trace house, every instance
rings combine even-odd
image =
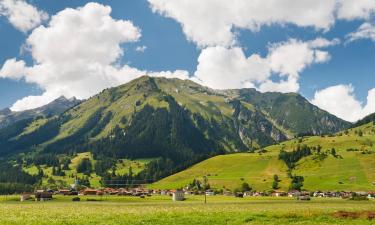
[[[212,190],[206,190],[205,195],[210,196],[214,196],[215,194],[216,193]]]
[[[90,189],[88,188],[84,190],[81,192],[81,194],[86,195],[97,195],[97,192],[99,192],[95,189]]]
[[[288,193],[288,197],[297,197],[301,195],[301,192],[296,190],[293,190]]]
[[[60,194],[65,196],[66,195],[70,195],[70,193],[71,191],[67,189],[61,189],[57,191],[57,194]]]
[[[52,200],[52,193],[48,191],[42,190],[37,190],[35,193],[35,201],[41,201]]]
[[[282,197],[287,196],[287,193],[282,191],[274,191],[272,194],[272,196],[278,197]]]
[[[235,197],[239,198],[243,198],[244,197],[244,193],[242,192],[236,192],[235,195]]]
[[[175,190],[172,194],[172,200],[175,201],[181,201],[185,200],[184,193],[182,190]]]
[[[244,197],[253,196],[253,193],[251,191],[248,191],[244,192]]]

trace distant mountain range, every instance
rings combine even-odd
[[[91,152],[96,165],[95,176],[111,178],[109,171],[115,167],[118,159],[154,158],[138,176],[138,179],[159,179],[214,155],[235,152],[250,152],[301,135],[318,135],[334,133],[349,127],[351,123],[342,120],[311,104],[299,94],[261,93],[254,89],[216,90],[202,86],[189,80],[158,78],[144,76],[121,86],[104,90],[100,93],[82,102],[72,99],[61,98],[43,107],[23,112],[12,112],[4,109],[0,114],[0,119],[3,129],[0,130],[0,154],[5,160],[21,154],[23,164],[38,163],[45,166],[60,166],[66,158],[70,158],[80,152]]]
[[[33,119],[37,117],[49,117],[61,114],[65,111],[80,103],[81,101],[74,98],[68,99],[63,96],[46,105],[35,109],[17,112],[14,112],[7,108],[0,110],[0,129],[10,125],[21,120],[28,119]]]

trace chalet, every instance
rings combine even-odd
[[[99,190],[94,189],[90,189],[88,188],[84,190],[80,193],[83,195],[97,195],[98,191]]]
[[[35,201],[41,201],[52,200],[52,193],[48,191],[42,190],[37,190],[35,193]]]
[[[286,192],[280,191],[274,191],[272,194],[272,196],[279,197],[284,197],[288,195]]]
[[[181,201],[185,200],[184,193],[182,190],[176,190],[172,192],[172,200],[175,201]]]
[[[293,190],[288,192],[288,197],[297,197],[301,195],[301,192],[296,190]]]
[[[243,198],[244,197],[244,193],[242,192],[236,192],[235,195],[235,197],[239,198]]]
[[[70,194],[71,191],[67,189],[62,189],[58,190],[56,194],[65,195],[63,196],[67,195],[71,195]]]
[[[153,190],[152,193],[155,194],[159,194],[160,196],[161,192],[160,190]]]
[[[253,192],[247,191],[245,192],[244,193],[244,197],[248,197],[253,196]]]
[[[255,192],[254,191],[253,196],[257,197],[262,196],[266,196],[266,193],[264,192]]]

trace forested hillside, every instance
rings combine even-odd
[[[34,179],[39,180],[49,179],[44,170],[58,170],[73,177],[65,160],[75,158],[80,153],[89,151],[92,155],[92,172],[80,174],[82,179],[90,179],[90,177],[104,178],[101,185],[105,185],[104,181],[120,179],[154,181],[184,169],[195,163],[216,155],[234,152],[253,152],[262,148],[301,134],[310,133],[323,134],[337,131],[351,125],[310,104],[307,100],[296,94],[267,93],[262,94],[252,89],[219,91],[207,88],[188,80],[153,78],[145,76],[118,87],[107,89],[58,116],[21,120],[0,131],[0,153],[4,161],[18,166],[20,171],[23,167],[38,166],[39,176],[34,174]],[[136,159],[152,158],[138,174],[125,174],[120,176],[112,172],[118,159],[138,160]],[[41,158],[48,159],[47,161],[37,161]]]

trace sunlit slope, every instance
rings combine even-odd
[[[296,167],[293,171],[294,174],[303,176],[305,180],[304,184],[304,188],[310,190],[375,190],[375,124],[372,122],[329,136],[318,136],[295,139],[265,148],[267,150],[273,152],[277,152],[281,149],[288,151],[296,149],[297,145],[306,145],[310,147],[314,147],[321,146],[323,152],[328,152],[327,157],[320,159],[314,155],[306,157],[299,161]],[[337,153],[337,157],[332,156],[330,152],[334,148]]]
[[[186,170],[168,177],[152,185],[151,188],[167,189],[184,187],[195,179],[199,179],[201,180],[204,175],[207,175],[209,184],[213,187],[218,189],[225,188],[233,189],[239,187],[244,182],[249,183],[252,188],[256,190],[268,190],[272,189],[273,177],[276,173],[281,181],[280,184],[281,189],[287,189],[289,182],[289,178],[287,178],[287,167],[282,161],[278,160],[277,154],[268,153],[264,154],[252,153],[240,153],[238,154],[234,154],[217,156],[197,164]]]
[[[292,175],[304,176],[304,184],[303,189],[310,190],[342,190],[365,191],[375,191],[375,126],[373,122],[329,136],[319,136],[307,137],[295,139],[265,148],[266,152],[261,154],[257,153],[249,153],[226,155],[218,156],[199,163],[186,170],[168,177],[152,185],[152,187],[159,188],[176,188],[183,187],[194,179],[201,179],[206,174],[208,174],[209,184],[217,188],[226,187],[232,189],[239,186],[243,182],[247,182],[256,190],[270,190],[272,183],[272,175],[277,174],[282,181],[280,182],[281,190],[287,190],[290,184],[290,180],[287,175],[287,167],[284,162],[278,159],[280,150],[291,151],[296,149],[298,145],[306,145],[313,148],[321,145],[321,151],[326,156],[320,157],[315,153],[309,156],[302,158],[291,171]],[[331,153],[334,147],[336,156]]]

